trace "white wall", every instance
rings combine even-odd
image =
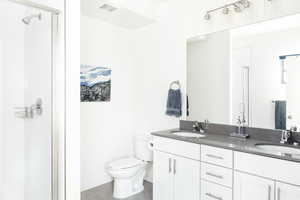
[[[160,20],[155,24],[136,31],[135,34],[135,42],[134,63],[135,67],[134,82],[136,83],[134,86],[135,95],[134,114],[134,120],[135,126],[133,131],[137,134],[142,134],[147,135],[152,132],[167,129],[179,127],[179,118],[171,117],[166,115],[166,104],[169,85],[172,81],[179,80],[182,88],[183,104],[182,118],[184,119],[186,114],[185,92],[186,84],[186,58],[186,43],[183,30],[182,28],[183,22],[179,15],[181,11],[171,4],[163,3],[159,9],[157,15]],[[149,164],[145,180],[152,182],[152,166]]]
[[[188,43],[187,48],[187,92],[189,96],[189,114],[188,120],[197,120],[204,121],[206,118],[213,122],[226,124],[230,124],[230,35],[229,31],[225,31],[212,34],[200,41]]]
[[[79,103],[80,95],[80,67],[80,19],[80,0],[54,0],[57,2],[61,2],[65,3],[65,19],[60,18],[60,20],[58,21],[65,20],[64,23],[60,23],[60,25],[65,23],[65,32],[61,32],[61,34],[65,34],[65,38],[66,74],[66,101],[66,109],[65,107],[66,115],[65,123],[66,129],[65,153],[66,157],[65,159],[66,167],[66,175],[65,173],[66,181],[65,187],[66,191],[66,200],[80,200],[80,101]],[[61,188],[60,192],[61,191],[65,188]],[[64,158],[62,155],[60,158]]]
[[[172,18],[176,11],[171,8],[169,10],[162,7],[161,9],[167,12],[161,12],[160,21],[154,25],[136,31],[135,36],[136,41],[135,46],[135,57],[134,61],[136,66],[135,73],[135,83],[134,91],[136,91],[135,96],[135,132],[145,134],[150,134],[152,131],[178,127],[179,122],[179,118],[170,117],[165,114],[166,108],[167,96],[169,85],[172,81],[179,80],[181,84],[183,99],[183,118],[185,115],[185,103],[186,71],[185,66],[186,44],[185,40],[182,40],[183,36],[183,30],[178,26],[183,22],[177,21],[173,21]]]
[[[125,30],[88,17],[82,17],[81,22],[81,64],[100,65],[112,67],[112,102],[85,103],[81,103],[81,142],[82,146],[81,157],[82,168],[81,173],[81,189],[85,190],[102,184],[112,180],[105,170],[105,166],[109,161],[132,154],[132,140],[134,135],[149,135],[151,131],[164,129],[178,127],[178,119],[171,117],[165,116],[168,87],[171,81],[180,80],[183,90],[183,94],[185,94],[185,79],[184,58],[179,63],[177,59],[171,60],[175,57],[180,57],[185,54],[185,41],[179,44],[176,41],[178,36],[183,37],[181,31],[170,29],[175,24],[169,25],[169,18],[165,19],[166,13],[163,18],[162,22],[136,31]],[[151,169],[145,178],[150,181],[152,180]],[[168,49],[173,46],[174,52]]]
[[[95,102],[81,103],[81,144],[82,148],[81,153],[81,190],[85,190],[111,181],[112,180],[105,169],[107,163],[118,158],[132,155],[133,148],[132,143],[133,133],[133,106],[134,102],[133,89],[133,84],[135,84],[133,77],[134,73],[134,66],[132,62],[132,31],[124,29],[105,23],[98,19],[82,16],[81,19],[81,63],[91,65],[109,67],[112,69],[112,77],[111,102]]]

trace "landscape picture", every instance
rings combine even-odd
[[[111,72],[112,70],[110,68],[85,65],[81,65],[80,79],[81,85],[81,102],[105,102],[110,101],[111,97]]]

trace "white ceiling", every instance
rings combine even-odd
[[[137,3],[134,2],[134,0],[119,0],[81,0],[81,11],[82,15],[92,17],[98,18],[111,24],[121,27],[129,29],[136,29],[155,23],[155,19],[148,15],[150,14],[145,12],[145,9],[148,4],[140,4],[141,0]],[[108,4],[113,6],[118,9],[112,12],[111,12],[98,8],[104,4]],[[164,0],[149,0],[152,1],[166,1]]]

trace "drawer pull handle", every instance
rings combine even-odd
[[[271,186],[268,186],[268,200],[271,200]]]
[[[206,154],[206,156],[212,158],[217,159],[221,159],[219,160],[225,159],[223,157],[210,154]]]
[[[206,172],[206,175],[209,176],[221,179],[223,179],[223,176],[214,174],[209,172]]]
[[[176,159],[174,159],[173,164],[173,169],[174,171],[173,172],[175,176],[176,173]]]
[[[171,161],[172,162],[171,158],[169,158],[169,159],[169,173],[173,172],[172,171]]]
[[[281,192],[279,187],[277,190],[277,200],[281,200],[281,193],[280,195]]]
[[[206,193],[206,197],[207,196],[214,199],[219,200],[223,200],[223,198],[221,197],[216,196],[210,193]]]

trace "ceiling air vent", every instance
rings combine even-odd
[[[99,7],[99,8],[109,12],[113,12],[113,11],[117,10],[117,8],[108,4],[104,4]]]

